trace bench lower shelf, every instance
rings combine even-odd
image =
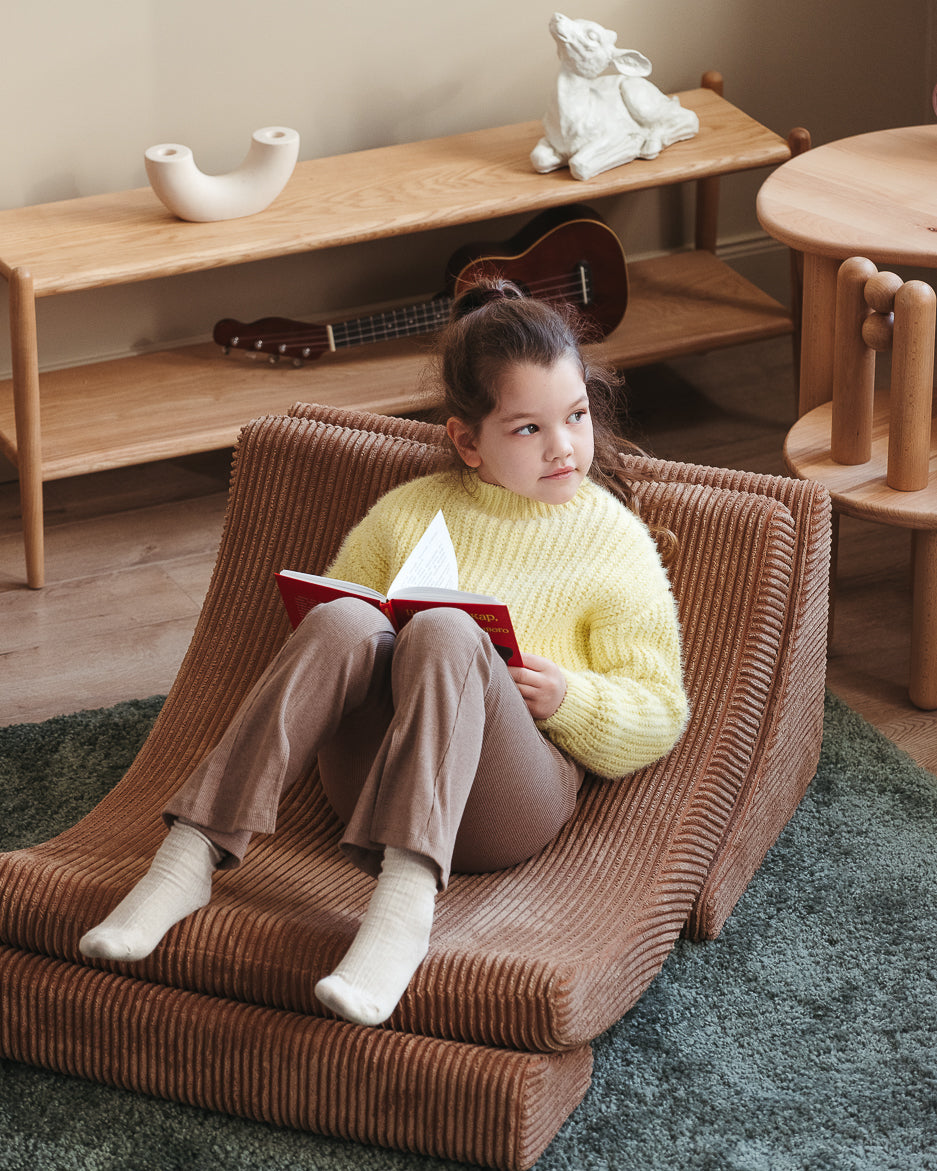
[[[431,393],[423,374],[433,339],[425,336],[343,351],[297,369],[287,363],[274,365],[239,354],[226,357],[211,343],[44,373],[41,378],[42,414],[42,479],[48,480],[231,446],[243,425],[259,415],[283,411],[299,400],[395,414],[417,411],[429,405]],[[629,266],[629,305],[622,323],[595,351],[619,369],[640,366],[674,357],[792,333],[792,318],[786,309],[709,253],[695,250],[637,262]],[[15,464],[17,459],[12,381],[0,382],[0,450]]]

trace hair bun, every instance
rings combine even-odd
[[[500,301],[519,300],[525,299],[525,294],[516,284],[502,277],[482,278],[457,296],[451,309],[451,321],[457,321],[489,304]]]

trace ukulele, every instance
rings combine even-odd
[[[212,339],[228,353],[233,348],[267,356],[272,363],[288,357],[297,366],[343,348],[433,332],[447,323],[453,299],[481,278],[500,275],[518,284],[532,298],[574,305],[595,336],[593,341],[606,337],[622,319],[627,304],[628,288],[625,255],[616,234],[590,209],[582,205],[541,213],[505,244],[466,245],[455,252],[446,267],[446,291],[424,302],[329,324],[308,323],[280,317],[266,317],[248,324],[227,318],[215,323]]]

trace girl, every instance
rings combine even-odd
[[[343,850],[378,880],[359,930],[338,968],[315,986],[318,1000],[346,1019],[373,1026],[389,1017],[428,950],[436,893],[445,889],[451,870],[477,872],[510,867],[542,849],[570,818],[584,773],[619,778],[670,750],[687,716],[675,606],[653,537],[631,509],[628,488],[617,478],[622,447],[596,413],[605,409],[612,383],[586,364],[567,318],[504,281],[473,288],[458,299],[440,345],[445,417],[454,467],[389,491],[348,536],[329,572],[384,591],[438,509],[442,508],[457,552],[462,590],[497,595],[510,606],[525,665],[508,668],[476,624],[460,611],[432,610],[418,615],[397,635],[379,610],[352,598],[320,605],[305,618],[245,701],[217,746],[196,769],[164,812],[170,830],[145,876],[106,919],[79,941],[84,955],[131,962],[149,954],[171,926],[209,901],[213,870],[240,865],[252,834],[273,832],[280,797],[318,759],[324,791],[344,826]]]

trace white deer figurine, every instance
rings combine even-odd
[[[575,20],[555,12],[548,27],[557,45],[560,67],[555,89],[543,119],[544,135],[530,154],[535,171],[546,173],[568,164],[572,177],[583,180],[638,158],[651,159],[672,143],[695,136],[700,126],[696,114],[681,107],[678,97],[665,95],[647,79],[652,69],[651,62],[638,51],[616,49],[617,34],[592,21]],[[617,71],[612,75],[602,75],[611,66]]]

